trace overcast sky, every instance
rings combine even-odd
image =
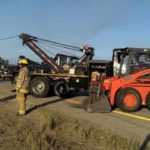
[[[112,49],[120,47],[146,47],[150,48],[150,0],[11,0],[1,0],[0,5],[0,39],[7,37],[21,34],[22,32],[30,34],[34,36],[72,45],[79,46],[86,44],[92,45],[95,49],[95,59],[111,59],[112,55]],[[28,48],[22,46],[22,42],[19,38],[9,39],[11,40],[0,41],[0,47],[1,57],[6,58],[12,60],[16,58],[20,55],[24,55],[34,60],[38,60],[38,57]],[[57,51],[53,49],[49,49],[53,53],[57,53]],[[80,53],[77,55],[83,55]],[[73,54],[73,52],[68,52]]]

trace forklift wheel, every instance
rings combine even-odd
[[[139,110],[141,107],[141,99],[140,95],[137,90],[136,90],[133,88],[127,87],[129,88],[124,88],[120,90],[119,91],[116,96],[116,104],[118,107],[119,108],[123,111],[128,112],[133,112]]]
[[[150,94],[149,92],[146,98],[146,104],[148,109],[150,110]]]

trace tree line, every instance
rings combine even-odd
[[[4,68],[3,67],[8,65],[9,63],[10,62],[6,59],[4,59],[0,57],[0,69]]]

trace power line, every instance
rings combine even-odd
[[[18,37],[20,35],[16,35],[12,36],[3,38],[0,39],[0,41],[7,40]]]

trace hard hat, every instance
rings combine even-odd
[[[28,63],[27,59],[21,59],[20,61],[19,59],[19,64],[23,64],[27,65]]]

